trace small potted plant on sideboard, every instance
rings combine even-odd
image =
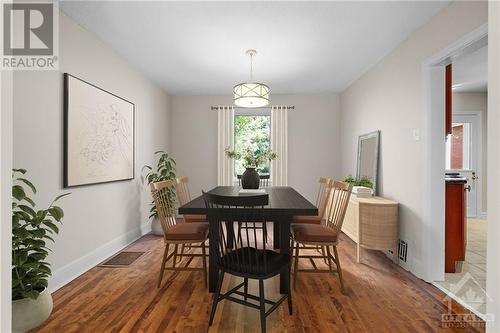
[[[54,199],[47,209],[37,210],[35,202],[28,194],[36,194],[36,188],[33,183],[24,177],[26,170],[22,169],[14,169],[12,173],[13,182],[12,189],[12,332],[25,332],[42,324],[50,315],[53,306],[51,294],[47,291],[48,279],[51,275],[50,265],[46,260],[50,250],[47,246],[47,241],[54,241],[53,236],[60,232],[57,224],[62,222],[64,215],[64,210],[55,204],[58,200],[70,193],[60,195]]]

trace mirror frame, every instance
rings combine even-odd
[[[373,194],[375,197],[378,193],[377,192],[378,173],[379,155],[380,133],[380,129],[366,134],[360,135],[358,138],[358,147],[357,164],[356,179],[360,179],[360,171],[361,167],[360,163],[361,155],[361,145],[362,141],[368,139],[372,138],[376,138],[376,143],[375,158],[376,160],[374,166],[373,174],[375,175],[373,181],[372,179],[373,185]]]

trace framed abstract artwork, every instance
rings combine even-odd
[[[70,187],[134,179],[134,174],[135,104],[96,86],[69,74],[65,72],[64,80],[64,187]]]

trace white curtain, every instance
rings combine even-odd
[[[271,168],[272,182],[273,186],[287,186],[287,173],[288,151],[288,136],[287,132],[288,126],[288,111],[286,106],[272,106],[271,113],[271,142],[272,150],[279,156],[271,162]]]
[[[231,106],[219,106],[218,111],[218,173],[217,182],[218,186],[229,186],[233,185],[234,164],[232,160],[225,155],[225,148],[234,149],[234,108]]]

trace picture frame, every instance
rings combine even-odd
[[[356,179],[360,179],[364,177],[368,178],[373,183],[373,195],[378,195],[378,171],[379,157],[380,135],[380,129],[375,131],[358,136],[357,170],[356,173]]]
[[[119,96],[68,73],[64,73],[64,168],[63,184],[64,188],[130,180],[135,178],[135,104]]]

